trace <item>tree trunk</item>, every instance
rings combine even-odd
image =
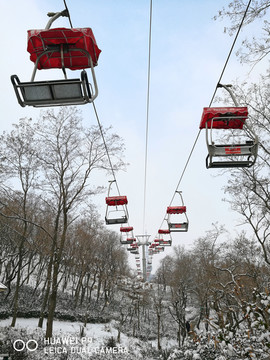
[[[157,316],[157,346],[158,350],[161,350],[160,335],[160,321],[161,319],[159,313]]]
[[[46,282],[47,280],[47,285],[43,300],[40,312],[39,322],[38,323],[38,327],[42,328],[43,326],[44,316],[45,310],[47,306],[51,287],[52,266],[53,262],[53,258],[51,257],[49,262]]]
[[[14,297],[13,302],[13,309],[12,318],[11,327],[15,327],[17,316],[18,307],[19,293],[21,278],[21,274],[23,258],[23,250],[25,238],[27,230],[27,225],[28,224],[24,223],[24,229],[21,241],[20,243],[18,257],[19,255],[17,274],[16,285]]]
[[[13,307],[12,318],[11,327],[15,327],[17,316],[18,307],[19,291],[21,276],[22,258],[21,249],[19,252],[19,261],[18,266],[16,283],[15,292],[13,300]]]
[[[58,277],[59,265],[57,257],[54,261],[53,268],[54,268],[53,272],[52,289],[49,299],[48,314],[47,324],[46,329],[46,336],[45,334],[46,339],[48,339],[52,337],[53,331],[53,325],[54,315],[56,307],[57,299]]]

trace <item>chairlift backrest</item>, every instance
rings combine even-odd
[[[128,204],[127,197],[125,196],[114,196],[112,197],[106,197],[106,204],[109,206],[117,206],[124,205]]]
[[[247,107],[204,107],[200,125],[200,129],[208,128],[219,129],[242,129],[245,122],[248,116],[248,111]]]
[[[169,206],[171,207],[167,207],[167,214],[182,214],[186,212],[186,206]]]
[[[129,226],[125,227],[120,227],[120,232],[126,232],[124,233],[129,232],[133,231],[133,227],[132,226]]]
[[[102,51],[98,48],[92,29],[90,28],[54,28],[39,30],[28,30],[27,50],[30,54],[30,60],[35,63],[38,59],[37,69],[43,69],[62,68],[63,66],[71,70],[78,70],[92,67],[91,66],[90,57],[94,66],[97,66],[99,55]]]
[[[170,234],[170,229],[159,229],[158,232],[158,234]]]

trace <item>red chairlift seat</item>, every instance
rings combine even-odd
[[[158,232],[158,234],[170,234],[170,229],[159,229]]]
[[[18,75],[12,75],[11,79],[19,104],[23,107],[27,105],[37,107],[71,105],[82,105],[93,101],[98,96],[98,89],[94,69],[97,64],[98,58],[101,51],[97,46],[96,41],[91,28],[56,28],[50,29],[52,22],[61,16],[68,16],[68,12],[65,10],[58,13],[52,13],[48,14],[51,18],[45,29],[39,30],[28,30],[28,43],[27,50],[30,54],[30,58],[35,64],[30,82],[20,82]],[[56,68],[62,69],[66,79],[58,80],[34,81],[37,69],[53,69]],[[73,70],[80,70],[90,68],[93,81],[94,91],[88,81],[86,70],[81,71],[81,79],[67,79],[66,72],[66,68]]]
[[[167,214],[182,214],[186,212],[186,206],[169,206],[171,207],[167,207]]]
[[[165,240],[167,241],[164,240],[159,243],[159,244],[164,247],[165,246],[171,246],[172,242],[171,240]]]
[[[188,218],[186,214],[186,206],[184,205],[183,198],[180,190],[175,192],[180,194],[182,205],[180,206],[171,206],[167,207],[167,221],[170,232],[187,232],[189,223]],[[177,218],[178,215],[182,215],[183,213],[186,221],[179,221]],[[176,217],[173,215],[177,215]]]
[[[164,251],[164,247],[163,246],[159,246],[155,248],[157,249],[156,250],[160,252],[162,251],[163,252]]]
[[[99,55],[102,51],[98,48],[92,29],[90,28],[51,28],[53,29],[33,30],[28,30],[28,43],[27,50],[30,54],[30,60],[36,63],[38,59],[37,70],[57,68],[61,69],[63,67],[73,70],[78,70],[87,68],[91,68],[90,57],[92,60],[93,66],[97,66]]]
[[[124,205],[128,204],[127,197],[125,196],[114,196],[112,197],[106,197],[106,204],[109,206],[117,206]]]
[[[200,124],[200,129],[206,129],[206,141],[208,150],[208,154],[206,160],[206,168],[223,168],[246,167],[251,167],[256,161],[258,149],[258,139],[255,133],[248,125],[246,121],[248,118],[248,111],[247,107],[239,107],[231,90],[229,89],[230,85],[223,85],[219,84],[219,87],[224,87],[230,94],[235,104],[235,107],[211,107],[204,108]],[[228,135],[229,137],[227,141],[232,140],[231,143],[221,144],[217,144],[213,139],[213,129],[224,129],[222,130],[230,129],[231,131]],[[244,142],[235,141],[233,137],[237,129],[239,130],[243,130],[244,134],[248,136],[248,140]],[[216,156],[219,160],[215,160]]]
[[[208,128],[212,127],[214,129],[243,129],[245,121],[248,117],[248,111],[247,107],[204,107],[200,125],[200,129]],[[211,125],[211,121],[213,124]]]
[[[133,228],[132,226],[127,226],[129,227],[120,227],[120,232],[126,232],[124,233],[130,232],[134,229]]]

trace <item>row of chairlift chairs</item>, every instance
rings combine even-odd
[[[22,106],[44,107],[74,105],[81,105],[93,102],[98,94],[98,88],[94,68],[98,63],[99,55],[101,51],[98,47],[91,28],[51,28],[52,23],[61,16],[68,17],[68,11],[47,14],[50,18],[44,30],[28,30],[28,43],[27,50],[30,54],[30,59],[35,64],[31,79],[27,82],[21,82],[17,75],[12,75],[11,79],[18,102]],[[200,129],[206,129],[206,141],[208,152],[206,163],[206,168],[222,168],[251,167],[256,161],[258,149],[258,138],[251,127],[247,124],[248,112],[247,107],[239,107],[230,85],[224,85],[218,84],[218,87],[222,87],[229,92],[235,105],[234,107],[212,107],[204,108],[200,124]],[[166,218],[169,229],[159,229],[157,238],[149,246],[150,253],[156,253],[164,250],[164,246],[172,246],[171,232],[187,232],[189,223],[181,192],[177,191],[181,199],[181,206],[168,206]],[[106,210],[105,221],[107,225],[128,223],[128,212],[127,207],[128,201],[126,196],[111,196],[111,190],[114,179],[109,185],[106,200]],[[129,245],[128,251],[138,254],[138,245],[133,234],[133,228],[121,226],[120,230],[121,234],[121,243]],[[65,79],[35,81],[36,70],[51,69],[55,68],[62,69]],[[81,78],[67,79],[66,68],[72,70],[81,70]],[[218,143],[213,134],[221,129],[229,132],[221,138],[224,140]],[[93,82],[93,86],[89,83],[86,68],[90,68]],[[249,138],[245,142],[241,141],[242,133]],[[184,217],[184,221],[179,221],[180,215]]]
[[[168,226],[168,229],[158,229],[158,236],[153,243],[147,243],[149,246],[149,250],[150,254],[154,254],[164,250],[164,246],[171,246],[172,243],[171,232],[187,232],[189,223],[181,191],[177,191],[181,199],[181,205],[175,206],[167,206],[166,218]],[[108,194],[105,200],[106,202],[106,210],[105,221],[107,225],[123,224],[128,222],[128,212],[127,207],[128,201],[126,196],[119,195],[115,196],[111,196],[112,186],[115,180],[109,182]],[[129,245],[127,250],[134,254],[138,254],[138,248],[139,246],[136,238],[133,234],[133,226],[121,226],[120,231],[121,235],[120,242],[125,245]],[[179,219],[179,215],[185,216],[180,221]]]

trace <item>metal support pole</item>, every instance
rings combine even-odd
[[[147,280],[146,273],[146,248],[145,250],[146,245],[144,245],[146,244],[142,245],[142,262],[143,274],[143,278],[145,282]]]
[[[136,235],[136,237],[138,240],[138,246],[142,246],[142,264],[143,280],[146,281],[147,279],[147,274],[146,257],[146,246],[149,246],[150,244],[149,239],[151,235],[143,234],[145,235]]]

